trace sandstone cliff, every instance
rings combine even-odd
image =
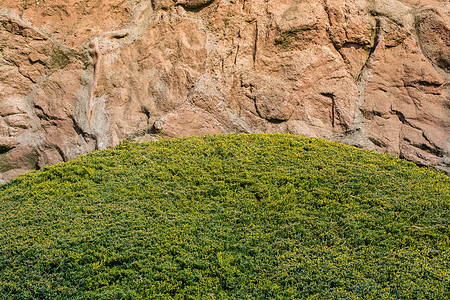
[[[87,152],[113,146],[125,139],[143,141],[163,137],[239,132],[286,132],[330,139],[378,151],[395,154],[418,163],[450,172],[450,86],[450,5],[448,1],[392,0],[139,0],[3,0],[0,10],[0,183],[26,171],[72,159]]]

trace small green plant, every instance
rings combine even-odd
[[[317,26],[302,26],[304,27],[299,27],[288,30],[281,32],[274,42],[275,45],[278,46],[283,49],[288,49],[292,46],[297,43],[300,36],[303,36],[303,39],[309,40],[310,38],[306,36],[305,32],[306,33],[309,34],[315,30],[317,30]]]
[[[67,66],[70,62],[70,53],[66,53],[66,52],[61,46],[55,45],[54,45],[51,51],[49,66],[53,72],[57,70],[62,69]]]
[[[96,152],[71,161],[26,174],[0,187],[0,298],[13,299],[450,299],[450,179],[444,175],[385,154],[379,154],[336,143],[290,135],[236,134],[164,140],[151,143],[124,143],[115,148]]]

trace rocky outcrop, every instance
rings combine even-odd
[[[125,139],[141,141],[167,137],[217,133],[246,132],[286,132],[324,138],[401,156],[417,163],[450,172],[450,95],[450,5],[447,1],[343,0],[253,0],[144,0],[125,1],[119,0],[80,1],[76,0],[3,0],[0,9],[0,180],[4,182],[20,173],[71,159],[88,152],[113,146]]]

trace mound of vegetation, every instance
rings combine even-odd
[[[124,143],[114,149],[96,152],[72,161],[29,173],[0,187],[0,295],[6,299],[87,299],[420,299],[448,299],[450,294],[450,179],[441,173],[422,168],[388,155],[379,154],[336,143],[290,135],[252,135],[239,134],[166,140],[150,143]]]

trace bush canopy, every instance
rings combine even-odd
[[[170,139],[149,143],[123,143],[114,149],[98,151],[71,161],[26,174],[0,187],[0,299],[450,299],[450,179],[441,173],[423,168],[386,154],[380,154],[333,142],[284,134],[234,134]]]

